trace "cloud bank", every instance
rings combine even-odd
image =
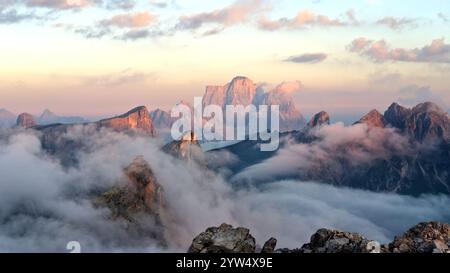
[[[72,128],[64,137],[75,141],[83,141],[85,148],[76,153],[79,163],[78,167],[66,168],[61,166],[56,158],[51,157],[42,151],[39,139],[31,133],[16,133],[2,136],[0,143],[0,170],[2,175],[0,188],[0,252],[28,251],[33,252],[45,252],[49,251],[64,252],[68,241],[80,241],[84,252],[104,251],[108,252],[139,251],[147,252],[176,251],[185,252],[194,236],[209,226],[215,226],[225,222],[250,228],[260,245],[272,235],[279,239],[278,247],[298,247],[309,240],[309,236],[320,227],[334,228],[363,233],[367,237],[385,242],[390,240],[397,234],[420,221],[433,220],[450,221],[447,196],[424,196],[417,198],[387,194],[374,193],[300,181],[282,181],[263,186],[257,189],[235,190],[221,177],[191,163],[176,160],[159,150],[160,145],[152,140],[103,131],[93,134],[88,127],[79,126]],[[95,195],[116,184],[122,177],[122,170],[140,153],[149,162],[159,183],[163,186],[168,212],[163,218],[165,236],[169,239],[169,245],[164,247],[130,227],[123,221],[110,219],[108,210],[94,208],[92,201]],[[147,230],[157,228],[154,223],[144,215],[141,220]]]

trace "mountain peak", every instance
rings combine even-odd
[[[450,119],[447,113],[443,111],[440,107],[433,103],[429,102],[425,102],[417,105],[411,111],[411,115],[406,119],[405,124],[405,128],[411,136],[420,141],[440,139],[450,141]]]
[[[354,124],[359,124],[363,123],[369,126],[370,127],[378,127],[383,128],[385,127],[387,123],[384,117],[378,110],[374,109],[364,116],[357,122]]]
[[[46,110],[42,111],[42,115],[48,115],[49,114],[54,115],[54,113],[48,109],[44,109]]]
[[[314,117],[309,121],[308,126],[312,128],[313,127],[321,126],[330,124],[330,117],[328,113],[324,111],[322,111],[314,115]]]
[[[123,114],[118,117],[124,117],[129,116],[135,113],[144,112],[142,113],[147,112],[148,112],[147,107],[145,106],[139,106],[137,107],[136,107],[130,110],[124,114]]]
[[[444,111],[436,104],[432,102],[425,102],[419,104],[414,107],[413,107],[412,111],[415,113],[427,113],[431,112],[444,113]]]
[[[253,84],[253,81],[249,78],[245,76],[235,76],[231,81],[231,83],[238,82],[250,83]]]
[[[18,127],[27,128],[33,127],[33,126],[37,125],[37,124],[34,118],[31,114],[27,113],[23,113],[18,116],[16,124]]]
[[[3,117],[14,117],[15,119],[15,115],[11,112],[8,110],[4,108],[0,108],[0,116]]]
[[[99,121],[98,124],[102,127],[106,127],[121,132],[130,130],[134,130],[146,134],[144,135],[155,136],[156,134],[155,129],[149,113],[145,106],[138,106],[127,112],[119,116]]]
[[[0,128],[8,128],[12,127],[16,124],[17,116],[11,112],[6,109],[2,108],[0,110]]]
[[[58,116],[54,113],[48,109],[45,109],[39,117],[39,119],[51,119],[58,118]]]

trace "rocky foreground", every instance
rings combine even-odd
[[[264,244],[262,248],[257,246],[255,239],[250,233],[249,229],[241,227],[233,228],[231,225],[223,224],[218,227],[210,227],[195,237],[188,251],[190,253],[450,253],[450,225],[437,222],[428,222],[424,223],[420,223],[409,230],[401,236],[395,237],[394,241],[383,246],[379,242],[367,239],[360,234],[327,229],[320,229],[311,236],[310,242],[297,249],[276,249],[277,239],[271,238]]]

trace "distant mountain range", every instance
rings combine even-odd
[[[230,82],[222,86],[207,86],[202,101],[203,108],[209,105],[218,105],[225,111],[226,105],[240,105],[247,106],[251,104],[256,106],[263,105],[280,105],[280,132],[286,132],[301,129],[305,124],[305,119],[295,105],[294,100],[291,94],[281,89],[276,87],[272,90],[267,91],[260,85],[255,84],[252,80],[246,77],[238,76],[233,78]],[[159,109],[156,109],[150,113],[156,128],[162,131],[169,131],[174,120],[171,116],[170,112]],[[189,104],[182,101],[182,104]]]
[[[59,116],[47,109],[43,111],[43,112],[37,119],[37,123],[41,125],[45,125],[59,123],[65,124],[80,123],[86,122],[88,121],[84,118],[76,116]]]
[[[60,116],[54,113],[47,109],[42,112],[42,114],[36,117],[28,113],[24,113],[17,115],[5,109],[0,109],[0,128],[10,128],[16,125],[23,127],[27,127],[39,124],[40,125],[58,124],[57,123],[63,124],[67,124],[82,123],[87,122],[87,119],[81,117],[75,116]],[[28,124],[24,124],[25,121]]]
[[[329,125],[329,114],[322,112],[313,117],[307,126],[303,130],[281,134],[281,149],[275,152],[262,152],[257,148],[260,142],[247,140],[212,152],[228,153],[237,160],[227,161],[223,165],[212,164],[216,170],[229,169],[231,174],[228,178],[236,185],[264,183],[279,179],[297,178],[305,181],[312,180],[332,184],[369,190],[414,195],[425,193],[439,193],[450,194],[450,122],[449,115],[432,102],[426,102],[409,109],[393,103],[382,116],[377,110],[371,111],[352,126],[341,130],[341,135],[333,133],[335,128]],[[285,172],[276,170],[277,163],[289,166],[289,170]],[[256,170],[266,175],[251,175]],[[365,134],[360,138],[354,137],[357,134]],[[270,168],[275,168],[271,174]]]
[[[350,126],[339,124],[330,124],[330,115],[324,111],[316,113],[307,124],[294,104],[291,94],[277,87],[265,92],[246,77],[236,77],[224,86],[207,86],[203,98],[203,106],[214,104],[224,107],[229,104],[280,104],[281,125],[280,149],[273,152],[261,152],[259,148],[261,142],[247,140],[220,148],[214,148],[200,156],[201,165],[208,165],[209,168],[226,174],[228,180],[238,187],[243,185],[265,183],[281,179],[293,178],[305,181],[311,180],[336,185],[378,191],[414,195],[425,193],[439,193],[450,194],[450,115],[432,102],[421,103],[412,108],[406,108],[394,102],[383,114],[374,109]],[[39,131],[43,148],[51,154],[58,157],[64,165],[76,164],[76,151],[83,148],[83,143],[75,143],[72,139],[61,137],[75,125],[84,124],[86,133],[91,133],[105,128],[118,132],[149,137],[167,136],[174,121],[169,112],[159,109],[149,112],[145,105],[133,109],[122,115],[90,123],[79,117],[61,117],[47,110],[38,118],[24,112],[16,119],[14,114],[4,109],[0,110],[0,124],[10,127],[16,121],[16,126]],[[196,137],[191,136],[191,141],[175,141],[166,145],[164,149],[172,153],[198,157],[199,143]],[[195,153],[188,147],[195,143]],[[226,157],[234,160],[221,160]]]

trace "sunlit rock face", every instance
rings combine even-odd
[[[124,180],[116,186],[101,195],[98,203],[105,205],[111,209],[114,218],[122,217],[123,218],[130,221],[134,221],[134,215],[143,212],[154,215],[158,215],[162,212],[164,204],[163,197],[163,189],[157,181],[155,176],[150,166],[143,156],[138,156],[131,164],[124,168]]]
[[[29,128],[37,125],[37,124],[34,118],[31,114],[25,113],[23,113],[18,116],[16,124],[18,127],[27,128]]]
[[[83,141],[70,137],[70,132],[74,130],[77,131],[82,131],[87,134],[91,135],[104,129],[127,134],[148,137],[153,137],[157,134],[154,126],[146,107],[137,107],[126,113],[116,117],[95,122],[79,124],[57,124],[34,126],[33,129],[39,131],[43,149],[50,154],[57,157],[65,166],[72,166],[78,164],[77,153],[83,149],[89,149]]]
[[[109,189],[104,192],[94,200],[95,207],[107,207],[111,212],[111,219],[115,221],[124,221],[126,228],[131,231],[143,237],[149,237],[156,240],[160,245],[166,245],[166,240],[164,233],[162,222],[162,218],[164,213],[164,195],[162,186],[159,184],[149,163],[145,160],[143,156],[137,156],[131,164],[124,168],[123,172],[124,174],[123,180],[117,182],[116,186]]]
[[[308,127],[312,128],[314,127],[318,127],[331,124],[330,123],[330,117],[328,113],[324,111],[322,111],[314,115],[308,123]]]
[[[370,127],[377,127],[382,128],[386,127],[387,122],[386,121],[382,114],[381,114],[376,110],[372,110],[358,121],[354,124],[365,124]]]
[[[227,105],[242,105],[246,106],[252,103],[256,93],[256,85],[248,78],[240,76],[233,78],[231,82],[223,86],[207,86],[206,91],[203,98],[203,106],[212,105],[217,105],[223,108]]]
[[[124,173],[131,183],[136,190],[138,198],[144,201],[146,208],[154,213],[159,213],[163,206],[162,188],[157,181],[155,176],[148,162],[144,158],[143,156],[138,156],[131,164],[124,169]]]
[[[135,108],[124,114],[113,118],[102,120],[96,123],[101,127],[106,127],[114,130],[119,132],[123,132],[133,130],[139,133],[142,133],[149,136],[156,136],[156,131],[154,127],[148,111],[145,106],[141,106]]]
[[[303,117],[296,107],[292,95],[282,90],[276,88],[267,92],[260,89],[258,87],[252,80],[246,77],[239,76],[234,78],[227,84],[223,86],[207,86],[202,103],[203,107],[210,105],[219,105],[224,111],[227,105],[241,105],[246,106],[252,104],[256,106],[263,105],[279,105],[280,115],[280,131],[291,131],[299,129],[305,125],[305,121]]]

